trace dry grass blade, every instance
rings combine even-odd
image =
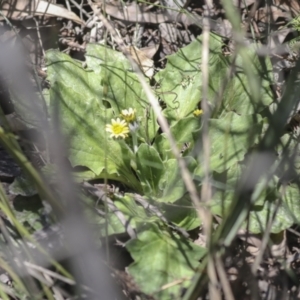
[[[230,285],[225,269],[221,259],[219,256],[216,256],[216,266],[217,270],[220,280],[224,292],[225,298],[227,300],[233,300],[235,299],[233,294]]]
[[[29,262],[24,262],[24,264],[28,269],[32,269],[42,273],[45,275],[46,273],[46,275],[64,282],[70,285],[75,285],[76,282],[75,281],[71,279],[61,275],[57,273],[42,267]]]

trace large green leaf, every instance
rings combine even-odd
[[[262,232],[271,216],[272,212],[274,212],[276,200],[279,198],[278,189],[278,179],[275,175],[269,180],[267,180],[266,175],[262,173],[261,178],[258,178],[258,182],[253,189],[251,200],[252,205],[249,217],[249,223],[244,223],[244,227],[254,233]],[[228,170],[222,174],[215,174],[215,189],[213,197],[210,203],[212,213],[224,217],[222,218],[230,217],[231,213],[232,203],[237,195],[237,191],[239,191],[239,186],[242,174],[245,170],[246,166],[241,164],[235,164]],[[279,216],[273,224],[272,231],[280,231],[280,227],[290,223],[290,218],[288,215],[286,220],[282,223],[282,215],[286,214],[286,210],[280,208],[279,212]]]
[[[185,155],[191,151],[188,150],[192,149],[193,143],[194,145],[193,132],[200,129],[201,124],[200,119],[193,117],[187,117],[173,123],[173,124],[170,128],[172,134],[176,142],[176,144],[179,150],[182,150],[187,143],[188,147],[189,148],[185,151]],[[163,160],[166,160],[170,158],[174,158],[170,145],[169,141],[164,133],[162,133],[155,138],[154,146],[158,151]]]
[[[155,293],[155,298],[163,300],[166,299],[179,299],[182,287],[188,286],[196,268],[199,266],[198,260],[205,255],[206,250],[197,246],[185,238],[181,238],[177,234],[168,232],[162,227],[152,224],[143,228],[138,234],[138,238],[134,240],[129,241],[126,246],[135,262],[129,266],[128,270],[142,291],[149,294]],[[164,285],[176,282],[178,279],[179,283],[172,285],[169,288],[161,290]]]
[[[254,188],[253,196],[258,190],[262,192],[257,194],[257,198],[253,202],[253,210],[259,212],[260,215],[266,215],[268,210],[268,205],[266,202],[270,203],[275,202],[276,198],[278,197],[276,185],[276,180],[271,180],[265,187],[260,179],[258,184]],[[235,196],[236,198],[237,185],[235,189],[230,185],[224,185],[224,188],[216,190],[213,196],[211,203],[211,211],[215,214],[225,217],[230,213],[229,209],[231,208],[231,204]],[[263,184],[263,190],[261,188]]]
[[[53,51],[47,52],[48,72],[51,85],[50,96],[52,109],[54,118],[58,110],[60,114],[60,120],[64,132],[70,139],[70,160],[73,166],[83,165],[89,168],[97,175],[101,177],[100,174],[116,174],[118,180],[123,182],[139,191],[141,187],[131,169],[130,164],[133,155],[125,141],[110,139],[105,130],[105,125],[110,122],[113,115],[112,109],[105,108],[102,101],[102,93],[101,80],[100,76],[91,71],[86,70],[68,56],[59,52]]]
[[[150,142],[154,137],[158,129],[158,125],[153,111],[146,97],[143,89],[135,73],[131,69],[130,65],[126,57],[121,53],[107,48],[101,45],[95,44],[89,44],[87,47],[87,63],[95,72],[99,73],[99,77],[103,81],[101,82],[106,91],[105,100],[108,101],[115,115],[120,115],[121,110],[130,108],[131,107],[136,109],[137,117],[140,123],[139,134],[145,141]]]
[[[272,65],[268,57],[263,59],[256,54],[257,46],[253,44],[246,49],[244,49],[244,56],[238,55],[235,64],[235,73],[232,79],[227,84],[222,101],[222,108],[226,111],[234,111],[239,114],[245,115],[259,113],[267,106],[273,102],[273,93],[271,88],[272,82]]]
[[[183,196],[187,191],[184,183],[179,169],[177,159],[170,159],[164,163],[164,173],[159,183],[159,185],[161,192],[161,196],[155,200],[161,202],[174,202],[178,200],[183,197]],[[195,159],[191,157],[185,157],[186,166],[192,175],[197,166],[197,163]]]
[[[224,111],[235,111],[236,113],[244,115],[258,113],[273,101],[273,97],[271,88],[272,80],[272,67],[269,59],[262,59],[257,56],[255,46],[250,46],[245,52],[243,56],[238,55],[235,64],[235,71],[231,79],[228,79],[228,68],[231,62],[231,58],[223,54],[223,43],[220,37],[210,34],[208,72],[209,77],[208,92],[208,99],[213,106],[215,106],[214,99],[227,79],[227,82],[222,99],[221,105]],[[170,121],[179,120],[189,115],[198,105],[202,97],[202,77],[201,66],[202,62],[201,58],[202,54],[202,35],[189,45],[181,49],[175,54],[168,56],[166,68],[157,73],[155,78],[159,83],[158,95],[166,104],[165,115]],[[250,90],[255,86],[255,91]],[[249,76],[250,70],[252,76]]]
[[[255,209],[250,212],[249,217],[248,223],[244,223],[244,228],[248,228],[252,233],[260,233],[264,231],[271,219],[274,221],[272,221],[271,232],[274,233],[278,233],[292,226],[295,221],[294,217],[289,208],[279,202],[277,204],[274,198],[273,201],[266,201],[263,207]],[[299,202],[299,197],[297,200],[293,199]]]
[[[297,184],[294,183],[286,186],[282,186],[279,191],[281,193],[283,197],[281,207],[282,205],[283,209],[286,214],[285,215],[283,214],[279,215],[279,217],[283,224],[281,230],[285,229],[289,227],[294,223],[299,224],[300,216],[300,188],[299,183]],[[277,219],[277,215],[276,213],[276,217]]]
[[[137,228],[149,222],[154,222],[158,220],[158,216],[149,216],[146,211],[143,207],[138,205],[130,194],[125,194],[124,196],[118,195],[114,195],[113,200],[116,207],[122,214],[126,223],[125,225],[121,222],[117,215],[115,210],[109,209],[106,215],[100,215],[96,216],[94,212],[90,210],[88,219],[96,224],[101,225],[100,229],[101,236],[116,234],[118,234],[126,232],[126,226],[130,225],[133,228]],[[98,208],[105,209],[99,205],[99,206]]]
[[[201,36],[188,45],[181,49],[175,54],[168,56],[168,61],[165,69],[162,70],[155,75],[155,79],[160,83],[160,89],[158,90],[160,98],[168,105],[164,112],[169,120],[179,120],[191,114],[201,100],[201,87],[202,77],[201,72],[202,38]],[[226,75],[226,70],[228,63],[222,53],[222,39],[214,35],[211,35],[209,50],[210,51],[209,64],[209,74],[210,78],[209,85],[210,100],[214,95],[214,93],[218,90],[223,79]]]
[[[164,209],[164,214],[168,221],[174,223],[178,226],[187,230],[192,230],[201,225],[201,221],[188,195],[173,203],[171,204],[167,203],[163,203],[162,206],[163,211]]]
[[[252,115],[240,116],[233,112],[225,113],[222,118],[216,119],[211,119],[209,122],[209,135],[211,144],[210,165],[211,170],[221,173],[228,169],[234,164],[243,160],[245,155],[251,146],[253,146],[262,130],[262,119],[260,115]],[[197,175],[201,177],[203,173],[202,165],[200,164],[196,172]],[[202,155],[200,152],[200,162],[203,161]],[[196,133],[195,135],[195,141],[197,138]],[[197,137],[200,138],[199,132]]]
[[[299,186],[294,184],[285,186],[278,188],[279,184],[278,178],[275,176],[267,182],[263,175],[259,180],[253,191],[252,196],[253,205],[249,214],[248,220],[242,226],[253,233],[260,233],[264,231],[271,219],[273,219],[271,227],[271,233],[277,233],[288,228],[295,223],[299,223],[300,215],[300,197]],[[226,182],[218,182],[218,186],[223,187],[216,189],[210,204],[212,213],[221,216],[225,218],[231,215],[230,208],[238,189],[239,175],[245,168],[241,166],[234,166],[233,170],[229,169],[226,176]]]

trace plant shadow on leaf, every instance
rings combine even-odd
[[[187,192],[187,190],[181,175],[177,160],[175,159],[170,159],[164,163],[165,170],[163,175],[159,183],[159,187],[161,191],[160,196],[156,199],[158,202],[171,203],[181,199]],[[196,160],[193,157],[187,156],[183,158],[185,162],[187,168],[193,175],[198,165]]]
[[[262,80],[257,82],[258,88],[258,95],[254,96],[249,82],[249,78],[245,75],[243,60],[239,57],[237,58],[234,76],[229,82],[224,92],[223,100],[221,104],[221,112],[231,111],[235,111],[236,113],[241,115],[258,114],[270,104],[273,102],[274,96],[271,87],[273,82],[272,77],[272,65],[268,59],[262,62],[255,52],[255,50],[251,46],[247,51],[250,58],[250,63],[248,67],[252,69],[253,74]]]
[[[135,279],[136,282],[144,292],[155,295],[159,299],[179,299],[183,288],[187,287],[190,283],[193,275],[199,265],[199,261],[206,253],[206,249],[197,246],[185,238],[183,238],[174,233],[167,231],[165,227],[158,224],[149,224],[139,230],[138,239],[127,242],[126,246],[135,262],[129,266],[128,271]],[[166,289],[162,289],[164,285],[178,281],[179,283]]]
[[[144,194],[154,197],[159,197],[160,194],[159,185],[160,180],[164,173],[165,172],[163,163],[157,151],[153,146],[148,146],[147,144],[143,144],[138,148],[137,155],[137,174],[140,180],[143,187]]]
[[[194,148],[190,146],[198,140],[195,140],[194,132],[200,130],[201,120],[193,116],[191,117],[187,117],[173,123],[173,124],[170,128],[172,134],[176,142],[178,149],[183,149],[184,145],[189,145],[188,149],[185,150],[184,156],[188,155],[190,151],[187,150]],[[163,132],[155,138],[153,145],[159,153],[163,161],[167,161],[167,160],[175,157],[171,149],[170,143],[166,137],[166,136]]]
[[[250,148],[253,147],[258,140],[257,137],[261,132],[263,123],[260,115],[252,115],[240,116],[232,112],[224,114],[220,119],[211,119],[209,122],[210,127],[209,132],[211,143],[210,166],[211,170],[220,173],[225,171],[238,162],[243,161]],[[200,162],[203,161],[202,153],[198,150],[199,146],[196,145],[194,151]],[[199,178],[203,177],[203,171],[202,166],[200,163],[195,173]],[[195,141],[200,137],[200,131],[193,133]]]
[[[192,230],[200,226],[201,225],[201,221],[198,216],[197,213],[194,208],[189,197],[185,196],[186,197],[183,197],[179,200],[171,204],[167,203],[163,203],[161,207],[167,220],[188,231]]]

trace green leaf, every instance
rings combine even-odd
[[[189,144],[188,150],[192,148],[190,144],[194,142],[193,136],[193,132],[200,129],[201,124],[200,123],[200,119],[196,118],[192,116],[193,117],[184,118],[174,123],[170,128],[172,134],[176,142],[178,149],[184,149],[185,144]],[[170,158],[174,158],[174,156],[171,149],[170,144],[164,133],[162,133],[155,138],[154,146],[158,151],[163,160],[166,160]],[[186,150],[185,153],[186,154],[190,151]]]
[[[126,246],[135,262],[129,266],[128,271],[143,292],[150,294],[155,293],[155,297],[162,300],[167,299],[179,299],[182,288],[188,286],[196,269],[199,265],[198,261],[205,255],[206,251],[205,249],[197,246],[185,238],[181,238],[177,234],[169,232],[153,224],[143,227],[139,233],[137,239],[129,241]],[[179,283],[172,285],[168,289],[161,290],[164,285],[173,283],[179,279]]]
[[[277,177],[274,177],[266,183],[264,174],[259,180],[253,191],[251,200],[253,205],[250,215],[249,227],[246,228],[255,233],[261,232],[265,229],[266,223],[266,218],[270,212],[269,209],[274,211],[274,203],[279,196],[277,190],[278,181]],[[216,188],[212,199],[210,203],[211,207],[211,212],[216,215],[222,216],[223,218],[230,217],[231,213],[232,203],[237,195],[238,187],[238,183],[240,183],[241,174],[245,171],[245,165],[235,164],[228,171],[221,175],[215,176],[218,180],[215,184]],[[245,227],[249,225],[244,225]],[[276,226],[278,226],[277,222]]]
[[[186,117],[194,111],[201,100],[201,88],[202,84],[201,63],[202,35],[189,45],[180,49],[177,53],[169,56],[166,67],[155,75],[156,81],[160,83],[160,89],[158,90],[158,94],[162,100],[166,103],[167,107],[164,112],[167,118],[172,121],[179,120]],[[219,88],[221,81],[226,75],[226,68],[228,64],[222,53],[222,45],[223,43],[221,38],[211,34],[209,49],[210,53],[208,67],[209,65],[209,74],[211,79],[209,82],[210,99]]]
[[[231,58],[223,54],[223,43],[221,38],[211,33],[210,37],[208,71],[209,78],[208,89],[208,100],[215,107],[215,98],[217,94],[223,87],[225,78],[227,80],[223,95],[221,104],[222,108],[221,112],[234,111],[239,114],[247,115],[257,113],[261,111],[273,101],[273,96],[271,88],[272,80],[272,66],[269,59],[265,58],[263,59],[256,54],[256,45],[248,47],[243,56],[238,55],[235,64],[236,64],[235,71],[232,78],[228,79],[228,69],[231,62]],[[198,106],[202,97],[202,74],[201,70],[202,40],[202,35],[188,45],[174,54],[169,56],[166,67],[155,75],[155,79],[160,83],[160,89],[158,89],[158,95],[165,103],[167,107],[164,112],[169,121],[173,122],[181,119],[191,114]],[[250,89],[254,86],[257,87],[254,92]],[[253,76],[249,76],[250,71]],[[245,72],[245,65],[247,73]]]
[[[263,59],[257,55],[257,45],[252,44],[245,51],[244,56],[238,55],[236,60],[235,75],[229,82],[226,87],[222,101],[222,108],[226,111],[234,111],[238,114],[246,115],[258,113],[264,109],[267,106],[273,102],[273,95],[271,87],[272,83],[272,65],[269,58],[265,58]],[[244,73],[245,68],[252,71],[251,79]],[[255,81],[255,90],[253,91],[254,87],[253,83],[249,81]],[[265,68],[262,66],[265,65]]]
[[[81,182],[93,179],[96,179],[96,174],[90,170],[88,169],[83,169],[81,170],[76,170],[73,172],[72,173],[75,182]]]
[[[99,44],[93,44],[91,43],[87,45],[86,51],[86,58],[87,66],[95,72],[95,73],[100,74],[102,70],[102,65],[106,63],[112,63],[116,62],[119,68],[123,70],[131,71],[131,66],[128,60],[127,59],[121,52],[115,51],[103,45]]]
[[[161,202],[174,202],[180,199],[187,191],[184,183],[179,169],[177,159],[171,159],[164,163],[164,173],[159,183],[160,190],[162,191],[161,196],[155,200]],[[197,163],[195,159],[191,157],[185,157],[186,166],[192,175],[197,166]]]
[[[250,232],[255,233],[259,233],[263,232],[267,226],[270,219],[273,218],[271,229],[271,233],[278,233],[292,226],[294,219],[291,214],[289,210],[284,205],[278,204],[274,201],[265,201],[264,206],[260,208],[258,207],[250,212],[248,224],[244,223],[244,228],[248,228]],[[275,213],[275,217],[273,217]]]
[[[133,154],[126,143],[131,141],[116,140],[110,139],[105,130],[105,125],[110,122],[113,115],[112,109],[108,109],[103,105],[102,96],[101,78],[93,72],[84,69],[76,62],[66,55],[62,53],[54,51],[47,51],[47,57],[49,78],[51,85],[50,95],[53,120],[59,111],[60,121],[64,132],[70,139],[69,158],[73,166],[85,166],[92,170],[98,177],[101,174],[115,174],[118,180],[123,182],[137,191],[141,190],[140,184],[133,173],[130,166]]]
[[[262,129],[262,119],[260,115],[252,115],[240,116],[232,112],[224,114],[222,118],[216,119],[211,119],[209,122],[209,134],[211,145],[210,166],[211,170],[221,173],[223,172],[236,163],[243,160],[245,155],[251,146],[255,144]],[[201,177],[203,172],[201,163],[195,173],[196,174]],[[202,154],[200,152],[200,162],[203,161]],[[197,139],[196,134],[195,132],[195,139]],[[198,138],[200,136],[198,132]]]
[[[248,221],[243,223],[243,227],[253,233],[260,233],[264,231],[271,219],[273,219],[271,227],[271,233],[278,233],[290,227],[295,223],[299,223],[300,215],[300,197],[299,186],[294,184],[280,187],[278,192],[278,181],[275,177],[274,180],[271,180],[268,186],[260,196],[261,198],[255,205],[250,212]],[[228,208],[232,199],[233,195],[228,193],[223,193],[223,206]],[[220,209],[220,205],[218,206],[214,201],[215,205],[212,209],[214,213],[221,215]],[[258,183],[259,186],[262,183]],[[280,196],[280,195],[282,195],[282,200]]]
[[[145,144],[141,144],[136,154],[137,160],[137,174],[140,180],[145,194],[154,197],[158,197],[161,193],[159,186],[159,182],[164,173],[164,166],[162,161],[156,149],[152,146]]]
[[[115,115],[118,116],[123,109],[127,109],[131,107],[136,109],[136,116],[140,123],[138,134],[146,142],[150,143],[156,134],[158,127],[155,116],[136,74],[132,71],[129,63],[126,57],[121,53],[107,48],[101,45],[92,44],[88,44],[86,57],[88,66],[92,67],[95,72],[100,74],[101,82],[106,91],[105,100],[108,101]]]
[[[230,214],[229,209],[233,200],[236,195],[236,191],[229,188],[224,190],[218,190],[214,193],[213,198],[211,202],[211,209],[212,213],[225,217]],[[255,202],[253,206],[254,211],[260,211],[260,215],[267,214],[268,204],[264,203],[267,202],[271,203],[275,201],[278,195],[277,194],[276,186],[273,181],[270,181],[267,187],[265,187],[259,195]],[[261,180],[255,188],[254,193],[256,189],[260,188],[261,184]]]
[[[290,211],[294,216],[295,220],[300,220],[300,200],[299,202],[300,197],[299,184],[294,183],[286,186],[282,186],[280,190],[283,196],[283,203]]]
[[[162,209],[164,210],[164,214],[168,221],[174,223],[178,226],[187,230],[188,231],[192,230],[200,226],[201,225],[201,221],[198,216],[196,211],[191,202],[190,197],[186,196],[172,204],[164,203],[162,205]]]
[[[158,217],[154,216],[148,216],[144,208],[136,204],[135,200],[133,198],[130,194],[126,194],[123,196],[113,196],[114,203],[117,208],[123,215],[125,217],[126,225],[123,225],[120,220],[117,216],[115,212],[110,210],[109,209],[108,213],[104,216],[91,217],[87,219],[95,219],[96,224],[102,225],[100,232],[102,236],[106,236],[106,234],[110,235],[114,234],[118,234],[126,232],[126,226],[130,225],[133,228],[137,228],[147,222],[153,222],[158,220]],[[107,223],[107,230],[104,226],[105,223]]]
[[[36,189],[34,185],[26,176],[22,175],[15,178],[13,183],[9,186],[9,191],[11,194],[24,196],[27,197],[35,195],[37,193]]]

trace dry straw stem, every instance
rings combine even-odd
[[[210,172],[210,168],[209,164],[210,160],[210,140],[208,130],[208,123],[210,116],[210,108],[208,102],[208,89],[209,73],[208,69],[209,59],[209,45],[210,29],[210,25],[208,19],[204,16],[203,23],[203,30],[202,35],[203,39],[202,50],[202,66],[201,64],[202,72],[202,94],[201,107],[203,111],[203,117],[202,115],[203,123],[202,137],[203,147],[203,159],[202,163],[204,168],[204,179],[201,191],[201,199],[204,203],[208,203],[211,197],[211,193]],[[211,215],[212,214],[208,213],[206,218],[202,221],[207,223],[204,229],[208,230],[205,233],[208,239],[209,244],[209,239],[211,223]],[[208,18],[209,14],[209,10],[206,10],[205,13]],[[207,3],[207,6],[210,7],[211,3]]]
[[[219,278],[223,289],[224,295],[226,300],[235,300],[227,275],[221,258],[219,257],[221,256],[216,255],[216,259],[215,263]]]
[[[59,280],[70,285],[75,285],[76,283],[73,279],[63,276],[56,272],[54,272],[52,271],[37,265],[33,263],[25,261],[24,264],[28,269],[32,269],[47,275]]]
[[[209,59],[209,48],[210,26],[208,18],[210,14],[210,9],[212,6],[212,1],[207,0],[206,5],[207,9],[205,9],[204,13],[202,33],[202,42],[203,40],[202,49],[202,98],[201,105],[203,112],[203,128],[202,133],[203,155],[203,159],[202,163],[204,168],[204,179],[201,191],[201,198],[204,203],[208,203],[210,201],[211,197],[210,166],[210,143],[208,123],[210,116],[210,108],[208,102],[208,93],[209,73],[208,69]],[[211,242],[211,233],[212,217],[209,210],[206,217],[203,221],[207,223],[204,228],[207,239],[208,255],[207,269],[209,280],[209,293],[210,299],[220,300],[222,299],[220,291],[218,288],[218,281],[214,256],[215,256]]]
[[[150,87],[147,83],[141,71],[131,55],[128,51],[122,39],[118,35],[115,30],[109,22],[100,11],[94,3],[90,0],[88,2],[97,17],[102,21],[104,25],[113,37],[116,42],[120,48],[123,54],[127,57],[130,62],[133,69],[136,73],[140,82],[153,109],[157,117],[159,123],[162,129],[166,135],[170,143],[172,151],[178,162],[182,178],[185,184],[196,210],[199,217],[203,222],[203,225],[206,226],[206,217],[208,212],[201,203],[201,201],[198,195],[197,190],[190,173],[188,170],[184,161],[181,157],[175,141],[171,133],[170,128],[164,116],[162,115],[160,106]]]

